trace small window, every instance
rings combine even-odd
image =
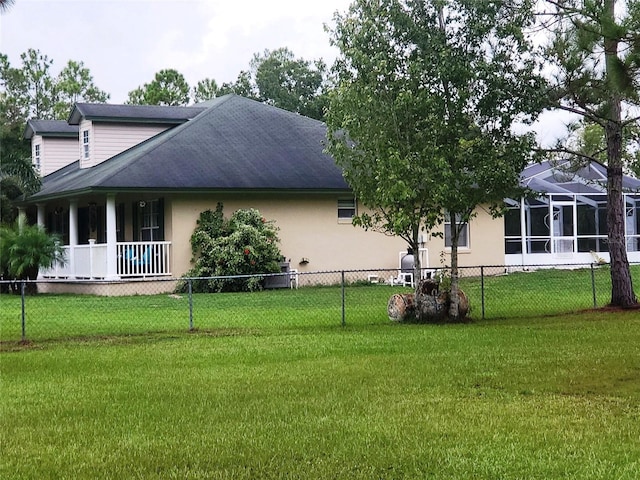
[[[351,222],[353,218],[356,214],[356,201],[354,197],[350,199],[338,199],[338,221],[347,221]]]
[[[89,157],[89,130],[84,130],[83,133],[83,158],[88,159]]]
[[[445,247],[449,248],[451,247],[452,231],[451,229],[452,225],[450,217],[448,213],[445,217],[444,227]],[[464,223],[461,229],[458,240],[458,248],[469,248],[468,223]],[[459,221],[460,216],[456,216],[456,220]]]
[[[37,144],[34,147],[33,168],[38,172],[42,171],[41,170],[41,145]]]

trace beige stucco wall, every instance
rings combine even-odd
[[[505,261],[504,238],[504,222],[502,218],[493,219],[486,207],[478,207],[476,211],[476,215],[469,224],[469,248],[459,248],[458,262],[460,266],[503,265]],[[451,265],[450,248],[444,248],[444,237],[430,237],[425,245],[428,249],[429,263],[431,267],[442,267],[441,257],[447,266]],[[437,230],[442,232],[442,226]],[[440,257],[443,251],[445,256]]]
[[[195,198],[191,196],[174,197],[165,202],[165,238],[172,240],[173,275],[183,275],[191,266],[190,237],[196,225],[196,221],[202,211],[215,208],[218,201],[223,202],[225,216],[229,216],[236,210],[242,208],[257,208],[267,220],[274,220],[279,228],[280,249],[285,258],[291,260],[291,268],[296,268],[302,272],[362,269],[398,268],[399,253],[406,250],[406,243],[399,238],[365,230],[347,223],[340,223],[337,216],[337,199],[345,197],[334,194],[298,195],[252,195],[202,196]],[[309,264],[300,265],[301,258],[309,258]]]

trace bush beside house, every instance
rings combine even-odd
[[[280,271],[279,263],[282,257],[278,245],[277,228],[272,221],[268,221],[255,209],[243,209],[235,211],[229,219],[224,219],[222,203],[218,203],[215,211],[208,210],[201,213],[191,239],[193,268],[187,272],[186,277],[215,277],[275,273]],[[263,288],[264,279],[258,276],[249,278],[193,280],[192,287],[194,292],[249,291],[259,290]],[[184,289],[185,284],[179,288]]]

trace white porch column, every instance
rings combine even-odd
[[[18,224],[18,228],[19,232],[21,232],[23,228],[23,227],[26,223],[26,219],[27,219],[26,215],[26,211],[25,207],[18,206],[20,207],[17,208],[18,212],[18,218],[17,216]]]
[[[45,227],[45,205],[43,204],[36,204],[37,208],[37,224],[42,227]]]
[[[69,258],[67,259],[69,263],[69,269],[72,278],[75,278],[75,252],[78,241],[78,199],[71,199],[69,203]]]
[[[525,199],[521,197],[520,212],[520,220],[521,242],[521,262],[523,266],[525,263],[525,257],[528,253],[527,247],[528,243],[527,234],[528,236],[527,227],[527,223],[526,206]]]
[[[115,194],[108,194],[106,204],[106,231],[107,247],[106,258],[107,262],[106,277],[107,280],[111,280],[118,279],[117,270],[117,248],[116,215],[116,211]]]

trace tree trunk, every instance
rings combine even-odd
[[[611,278],[612,284],[611,305],[623,307],[631,307],[637,303],[637,299],[634,293],[626,249],[625,230],[625,212],[622,185],[623,176],[622,145],[621,99],[615,79],[618,58],[618,41],[613,37],[606,37],[604,42],[606,74],[610,91],[608,100],[609,116],[605,129],[607,148],[607,158],[608,164],[607,177],[607,211],[608,239],[611,262]],[[606,21],[613,22],[615,17],[615,0],[605,0],[603,19],[603,32]]]
[[[451,258],[451,282],[449,296],[450,294],[450,302],[448,315],[450,320],[454,321],[458,321],[459,317],[459,295],[458,272],[458,242],[459,232],[454,235],[452,233]],[[458,231],[458,226],[456,221],[455,224],[452,218],[452,230]]]
[[[607,188],[608,198],[607,209],[608,243],[611,261],[610,273],[611,277],[611,305],[623,307],[631,307],[637,303],[637,299],[634,293],[626,249],[624,220],[625,216],[624,202],[622,192],[622,167],[610,167],[608,169],[608,184]],[[608,137],[607,144],[611,143]]]

